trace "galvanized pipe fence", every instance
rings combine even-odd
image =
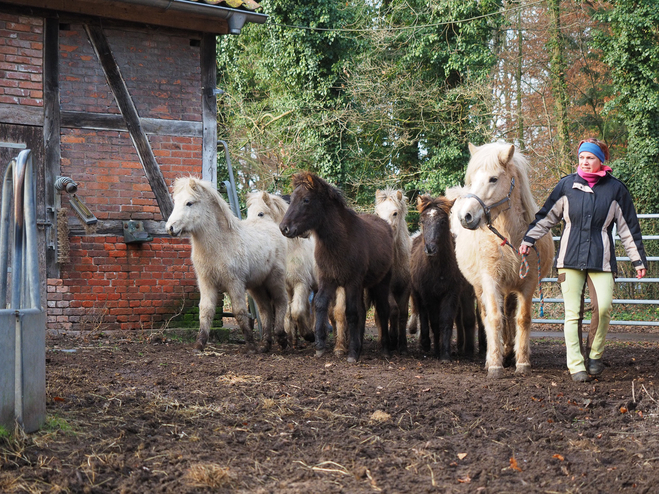
[[[26,149],[8,164],[2,186],[2,204],[0,212],[0,425],[7,430],[12,430],[16,422],[27,432],[38,430],[45,421],[46,409],[45,364],[45,338],[46,314],[41,306],[36,217],[36,181],[30,149]],[[10,286],[8,286],[9,256],[12,261]],[[13,197],[13,216],[11,209]]]
[[[659,326],[659,320],[637,321],[611,320],[609,325],[630,326]],[[659,300],[647,299],[614,299],[612,304],[637,305],[659,305]],[[635,284],[659,283],[659,278],[651,278],[645,277],[641,279],[633,278],[616,278],[616,284],[632,283]],[[532,322],[538,324],[564,324],[564,319],[542,319],[532,319]],[[638,219],[659,219],[659,214],[638,214]],[[562,303],[565,301],[561,298],[544,298],[544,303]],[[648,240],[659,240],[659,235],[642,235],[644,242]],[[540,283],[556,283],[558,278],[543,278]],[[659,257],[655,256],[647,257],[648,264],[659,261]],[[630,261],[630,258],[625,256],[616,257],[616,261]],[[615,244],[619,239],[614,229],[613,236]],[[533,302],[540,303],[540,298],[533,298]],[[554,235],[553,240],[557,241],[561,238]],[[590,324],[590,320],[584,320],[583,324]],[[590,303],[590,299],[586,299],[584,303]]]

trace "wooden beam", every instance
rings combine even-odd
[[[56,212],[61,205],[60,194],[55,190],[54,185],[57,176],[61,174],[61,154],[60,139],[61,135],[60,120],[59,58],[59,19],[55,17],[46,17],[44,31],[43,89],[44,97],[43,120],[43,130],[45,154],[45,168],[44,172],[46,220],[52,224],[46,228],[46,272],[48,278],[59,278],[61,273],[57,261],[57,223]]]
[[[164,219],[169,217],[173,209],[173,204],[165,181],[145,133],[141,125],[139,116],[109,45],[108,41],[101,27],[86,24],[85,29],[104,70],[106,78],[125,121],[129,133],[133,142],[146,175]]]
[[[216,37],[211,34],[204,34],[201,41],[200,53],[202,95],[202,111],[203,133],[202,156],[202,178],[212,182],[217,189],[217,104],[215,91],[217,82],[216,67]]]
[[[61,111],[61,125],[63,128],[86,129],[120,131],[124,132],[128,130],[123,116],[119,114],[93,113],[69,111]],[[193,121],[170,120],[150,118],[140,118],[140,122],[145,134],[197,137],[202,137],[202,123]]]
[[[0,103],[0,123],[44,127],[45,111],[52,115],[55,110],[60,112],[60,128],[86,129],[120,131],[128,131],[123,115],[118,114],[94,113],[59,110],[59,94],[57,94],[57,103],[46,101],[46,94],[44,94],[44,107],[37,107]],[[150,134],[178,136],[199,137],[203,136],[202,122],[178,120],[171,120],[152,118],[140,118],[140,122],[145,133]],[[51,85],[44,88],[44,93],[54,87],[59,92],[57,85],[44,80],[44,86]],[[53,69],[49,67],[50,57],[48,61],[44,61],[44,71]],[[53,104],[57,104],[58,108],[52,108]]]
[[[0,103],[0,123],[34,126],[43,126],[44,122],[44,107],[35,107],[16,104],[12,104]]]

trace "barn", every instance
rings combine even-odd
[[[264,23],[267,17],[259,12],[256,2],[236,0],[198,2],[180,0],[8,0],[0,2],[0,170],[3,174],[8,162],[22,149],[31,148],[37,181],[37,218],[42,300],[47,307],[47,329],[52,331],[127,330],[159,328],[183,307],[195,306],[196,288],[187,240],[168,238],[164,225],[173,207],[168,188],[177,176],[192,174],[216,182],[217,144],[216,119],[216,35],[238,35],[246,23]]]

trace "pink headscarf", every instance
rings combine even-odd
[[[586,172],[579,166],[577,171],[578,175],[582,177],[583,179],[587,181],[588,185],[592,188],[601,178],[605,176],[607,172],[611,172],[613,170],[609,166],[602,164],[602,165],[599,171],[594,173],[590,172]]]

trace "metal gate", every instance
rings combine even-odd
[[[16,420],[28,433],[37,430],[44,423],[46,411],[45,394],[45,337],[46,315],[41,306],[36,217],[36,181],[30,150],[24,150],[6,168],[2,188],[2,204],[0,214],[0,425],[11,431]],[[8,261],[12,261],[10,282]],[[13,196],[13,216],[10,210]]]
[[[614,299],[612,304],[639,305],[659,305],[659,300],[645,299]],[[609,325],[632,326],[659,326],[659,321],[655,320],[645,321],[629,321],[611,320]],[[655,283],[659,283],[659,278],[652,278],[646,277],[641,279],[633,278],[616,278],[616,283],[631,283],[636,284]],[[543,324],[563,324],[565,320],[559,319],[532,319],[532,323]],[[659,214],[638,214],[638,219],[659,219]],[[561,298],[545,298],[544,303],[562,303],[565,301]],[[643,241],[652,240],[659,240],[659,235],[642,235]],[[654,256],[647,257],[648,264],[659,261],[659,257]],[[542,278],[541,283],[557,282],[557,278]],[[629,257],[622,257],[616,257],[616,261],[630,261]],[[619,238],[614,230],[613,234],[614,242],[618,242]],[[533,298],[533,302],[540,303],[540,298]],[[558,241],[561,237],[553,237],[553,241]],[[584,320],[583,324],[590,324],[590,320]],[[590,299],[586,299],[584,303],[590,303]]]

